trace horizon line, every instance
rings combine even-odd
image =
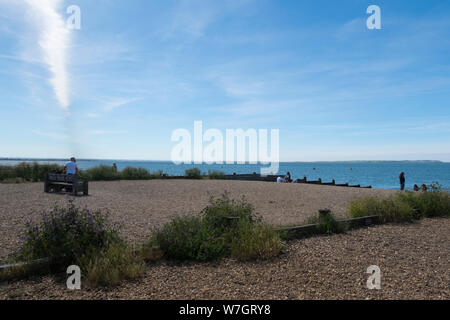
[[[428,159],[406,160],[393,160],[386,159],[382,160],[317,160],[303,161],[299,160],[285,161],[279,161],[279,163],[317,163],[322,162],[326,163],[333,162],[429,162],[450,163],[450,161],[436,160]],[[169,160],[130,159],[112,159],[90,158],[77,158],[77,160],[82,161],[117,161],[123,162],[127,161],[134,162],[169,162],[173,163],[173,161]],[[64,158],[55,158],[21,157],[0,157],[0,161],[18,161],[22,160],[35,161],[65,161],[71,158],[70,157]],[[227,164],[225,160],[224,162],[219,165],[235,165],[239,163]],[[192,163],[183,163],[184,165],[189,164],[196,165],[193,161]],[[208,165],[205,161],[198,165]],[[245,163],[240,165],[247,165],[251,163]],[[218,164],[219,163],[214,163],[210,165]]]

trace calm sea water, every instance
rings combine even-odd
[[[399,189],[399,172],[405,172],[407,189],[412,189],[414,184],[429,184],[438,181],[446,190],[450,190],[450,163],[427,161],[360,161],[356,162],[280,162],[279,174],[285,174],[288,170],[293,178],[302,178],[305,174],[308,179],[315,180],[321,178],[325,182],[335,179],[337,183],[359,184],[366,186],[370,185],[375,188],[386,189]],[[183,175],[186,169],[197,167],[204,173],[208,173],[208,170],[218,170],[228,174],[237,173],[259,173],[261,166],[248,164],[240,165],[236,164],[230,165],[177,165],[167,161],[135,161],[113,160],[77,160],[79,167],[85,169],[100,165],[111,165],[115,162],[119,170],[129,166],[145,168],[152,172],[160,170],[170,175]],[[20,162],[32,162],[37,160],[29,159],[17,159],[13,160],[0,160],[0,165],[14,165]],[[36,161],[42,163],[53,163],[64,164],[66,160],[45,159]]]

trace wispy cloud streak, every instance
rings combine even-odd
[[[142,100],[142,98],[132,98],[128,99],[116,99],[118,100],[108,102],[103,108],[104,111],[111,111],[115,109],[123,106],[136,101]]]
[[[70,41],[70,30],[66,27],[64,19],[58,11],[62,0],[26,0],[33,15],[36,19],[37,27],[39,34],[39,47],[41,48],[43,56],[43,61],[48,68],[50,73],[52,74],[50,82],[60,106],[64,109],[68,109],[70,104],[69,97],[69,83],[67,67],[67,53]]]

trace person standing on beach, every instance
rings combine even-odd
[[[65,163],[66,175],[77,175],[78,173],[78,169],[76,161],[77,160],[73,157],[72,157],[69,162]]]
[[[285,182],[289,183],[293,180],[291,180],[291,176],[290,172],[287,172],[287,173],[284,179],[285,181]]]
[[[399,177],[400,183],[400,189],[403,190],[405,189],[405,173],[403,172],[401,172]]]

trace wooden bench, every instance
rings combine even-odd
[[[50,173],[46,173],[44,180],[44,192],[48,193],[49,192],[60,192],[64,189],[66,193],[71,193],[75,196],[77,196],[79,192],[83,192],[83,195],[88,195],[88,180],[84,180],[83,182],[79,182],[77,175],[70,175]]]

